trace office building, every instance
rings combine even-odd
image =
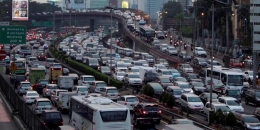
[[[253,35],[253,50],[256,51],[260,51],[260,32],[259,34],[260,30],[260,16],[257,14],[260,14],[260,0],[251,0],[250,3],[250,22],[252,23]]]

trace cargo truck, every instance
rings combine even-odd
[[[62,76],[62,72],[63,72],[62,68],[50,67],[49,78],[50,83],[57,83],[59,76]]]
[[[45,80],[45,69],[43,68],[30,68],[29,73],[29,82],[31,83],[32,87],[32,89],[38,91],[36,92],[41,93],[44,86],[43,86],[38,83],[42,80]]]
[[[16,61],[11,61],[9,68],[10,70],[10,82],[15,84],[15,88],[16,88],[18,84],[22,81],[25,81],[27,79],[26,72],[26,65],[25,60],[26,62],[25,58],[16,58]],[[14,68],[10,67],[13,65],[11,64],[15,64],[16,67]],[[16,70],[11,70],[14,69]]]
[[[73,91],[72,90],[74,83],[74,77],[70,76],[60,76],[58,77],[58,81],[57,85],[58,85],[60,89],[65,89],[69,91]]]
[[[58,100],[59,98],[57,105],[57,109],[60,111],[64,112],[70,110],[70,100],[72,96],[76,96],[78,95],[77,92],[61,92],[60,91],[59,96]]]

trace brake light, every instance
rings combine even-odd
[[[83,81],[82,83],[85,84],[87,83]]]
[[[27,96],[26,99],[29,99]]]
[[[47,93],[49,90],[50,89],[46,89]]]
[[[62,70],[62,69],[63,68],[59,69]]]
[[[159,110],[158,113],[161,113],[161,110]]]
[[[127,102],[125,102],[124,105],[127,105]]]
[[[143,111],[143,114],[149,114],[145,111]]]
[[[45,125],[46,125],[45,121],[44,124]]]
[[[52,68],[51,70],[53,71],[55,69]]]

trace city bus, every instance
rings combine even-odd
[[[72,96],[71,100],[70,101],[70,122],[72,126],[76,127],[77,130],[131,130],[131,125],[130,112],[128,108],[124,106],[114,102],[111,100],[105,97],[100,96],[100,94],[89,94],[91,95],[83,96]]]
[[[140,30],[139,28],[140,32],[140,36],[141,40],[143,40],[148,43],[152,41],[152,38],[156,37],[155,36],[155,30],[153,29],[149,26],[140,26]]]
[[[206,69],[205,84],[209,90],[211,83],[213,83],[213,90],[216,91],[223,91],[221,92],[225,93],[227,89],[239,89],[241,93],[241,89],[243,88],[243,81],[244,83],[243,75],[240,73],[228,68],[217,67],[213,67],[213,74],[212,76],[213,82],[210,82],[211,80],[211,68],[208,68]]]

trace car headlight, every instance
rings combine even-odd
[[[191,90],[190,93],[193,93],[195,91]]]
[[[246,127],[249,128],[251,126],[248,124],[246,124]]]

